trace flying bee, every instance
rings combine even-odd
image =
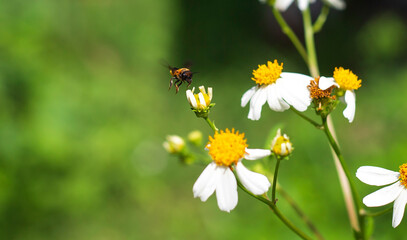
[[[176,91],[176,93],[178,93],[180,85],[184,82],[186,82],[188,83],[187,88],[189,87],[192,82],[192,77],[194,73],[188,68],[186,67],[181,68],[171,67],[169,64],[168,67],[172,76],[171,80],[170,78],[169,90],[171,89],[172,85],[175,85]],[[174,81],[175,79],[175,83]]]

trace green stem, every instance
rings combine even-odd
[[[314,33],[312,24],[311,15],[309,7],[308,7],[302,12],[303,16],[304,27],[305,41],[307,50],[308,58],[308,66],[312,77],[318,77],[319,73],[317,59],[314,40]]]
[[[215,125],[209,118],[210,117],[203,118],[205,119],[205,120],[214,131],[217,132],[218,130],[218,129]]]
[[[275,7],[271,5],[272,11],[276,19],[282,30],[288,37],[291,41],[299,53],[302,57],[306,64],[308,64],[308,57],[307,52],[305,48],[301,42],[291,28],[284,19],[280,12]]]
[[[316,127],[316,128],[321,129],[323,128],[323,126],[310,118],[305,115],[294,108],[292,106],[290,109],[302,118],[304,119]]]
[[[273,179],[272,194],[272,201],[275,205],[276,203],[276,190],[278,174],[280,164],[281,160],[279,156],[276,156],[276,161],[277,159],[276,163],[274,175]]]
[[[382,215],[389,212],[394,208],[392,207],[390,207],[388,208],[378,212],[373,213],[371,212],[363,212],[362,214],[365,216],[370,217],[374,217]]]
[[[277,186],[277,190],[281,195],[293,209],[301,219],[315,235],[317,239],[322,240],[324,240],[323,236],[321,234],[316,227],[311,221],[300,208],[296,203],[292,197],[282,188],[278,185]]]
[[[361,213],[363,210],[358,193],[352,180],[352,179],[338,145],[332,135],[330,131],[325,117],[322,120],[324,128],[323,127],[324,132],[326,135],[330,144],[336,155],[337,156],[342,168],[349,183],[350,188],[351,190],[353,203],[356,207],[356,212],[359,224],[360,230],[354,229],[358,238],[361,239],[365,239],[365,233],[364,235],[365,230],[364,217]]]
[[[313,32],[315,33],[319,33],[317,32],[321,31],[321,30],[325,23],[328,15],[329,13],[330,7],[328,5],[324,4],[324,5],[319,16],[318,17],[313,26]]]
[[[240,188],[247,193],[253,197],[268,205],[270,208],[283,223],[301,238],[307,240],[311,240],[312,238],[308,236],[289,221],[279,210],[273,202],[268,199],[264,198],[266,197],[256,195],[247,190],[241,183],[238,179],[237,182],[237,183]]]

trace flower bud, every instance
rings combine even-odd
[[[278,156],[284,157],[290,155],[293,150],[292,144],[289,140],[288,136],[285,133],[282,137],[281,133],[281,129],[278,129],[277,133],[273,140],[271,144],[271,149],[274,154]]]
[[[196,131],[193,131],[189,133],[187,139],[188,137],[188,141],[197,146],[200,146],[202,143],[202,132],[198,130],[194,130]]]
[[[169,135],[165,138],[168,140],[163,143],[163,146],[167,152],[174,154],[176,154],[180,153],[184,150],[185,146],[185,142],[184,139],[177,135]]]
[[[205,118],[209,116],[208,115],[210,108],[215,104],[211,104],[212,96],[212,89],[210,86],[207,93],[203,85],[199,87],[200,92],[196,94],[194,92],[195,88],[186,91],[187,100],[188,100],[191,106],[192,110],[196,113],[197,117],[201,117]]]

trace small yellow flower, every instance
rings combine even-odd
[[[274,154],[284,157],[290,155],[293,150],[292,144],[289,139],[289,138],[286,134],[282,135],[281,134],[281,129],[278,129],[277,133],[271,144],[271,149]]]
[[[192,92],[191,90],[187,90],[186,92],[187,98],[192,108],[196,109],[197,110],[204,110],[209,108],[212,98],[212,89],[210,86],[207,93],[203,85],[199,87],[200,92],[196,94],[194,92],[195,88],[192,89]]]
[[[283,63],[282,62],[280,66],[277,61],[278,60],[274,60],[274,62],[268,61],[267,64],[258,65],[258,69],[254,70],[253,71],[253,75],[252,80],[256,82],[259,85],[269,85],[275,83],[276,81],[280,76],[282,72],[283,67]]]
[[[214,137],[209,136],[209,142],[207,146],[209,153],[216,164],[220,166],[231,166],[232,164],[237,162],[244,157],[245,151],[247,146],[246,141],[244,138],[244,133],[240,134],[233,129],[232,130],[226,129],[226,131],[221,130],[221,131],[215,133]]]
[[[346,90],[357,90],[360,86],[361,88],[361,79],[358,79],[358,76],[348,69],[344,69],[343,67],[338,67],[340,68],[335,68],[333,75],[333,77],[341,89]]]

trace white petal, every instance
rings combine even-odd
[[[209,197],[215,191],[217,179],[216,171],[217,165],[213,162],[206,167],[197,180],[194,185],[193,188],[194,197],[200,197],[201,201],[206,201]]]
[[[300,10],[303,11],[308,7],[309,3],[309,1],[307,0],[297,0],[297,3]]]
[[[391,185],[380,189],[370,194],[363,198],[363,202],[366,206],[371,207],[376,207],[385,205],[393,201],[398,197],[400,193],[404,188],[400,183],[401,182],[397,182]]]
[[[347,106],[343,112],[343,115],[348,119],[350,123],[353,121],[355,114],[355,105],[356,99],[355,94],[353,91],[347,90],[345,93],[345,101],[347,105]]]
[[[246,189],[247,189],[251,192],[256,195],[260,195],[268,191],[268,190],[271,185],[271,184],[267,178],[263,175],[249,170],[240,162],[239,161],[236,165],[236,171],[239,178],[239,179]]]
[[[208,90],[208,94],[210,102],[211,101],[213,96],[213,91],[212,87],[209,87]]]
[[[399,196],[395,201],[393,209],[393,215],[392,224],[393,228],[397,227],[400,223],[404,215],[405,206],[407,202],[407,191],[405,188],[400,194]]]
[[[339,85],[335,82],[334,78],[330,77],[331,78],[324,77],[320,77],[319,81],[318,86],[321,90],[325,90],[333,86],[335,86],[339,88]]]
[[[284,101],[279,92],[277,88],[276,84],[272,84],[268,86],[267,87],[267,101],[270,108],[271,109],[275,111],[280,112],[287,110],[290,106]]]
[[[293,0],[276,0],[275,4],[273,5],[280,11],[286,11],[288,7],[292,4]]]
[[[244,93],[241,99],[241,107],[245,107],[249,101],[253,96],[255,93],[257,89],[257,86],[254,86]]]
[[[346,3],[342,0],[327,0],[325,1],[329,3],[328,4],[335,8],[339,10],[341,10],[345,9],[346,5]]]
[[[399,172],[397,172],[378,167],[370,166],[363,166],[359,168],[358,169],[356,173],[356,177],[363,182],[367,184],[377,186],[381,186],[389,184],[394,182],[397,181],[400,175]]]
[[[262,107],[266,101],[267,99],[267,87],[260,87],[256,92],[252,98],[250,102],[250,107],[252,111],[252,118],[249,119],[253,120],[259,120],[261,116],[261,113]]]
[[[288,104],[292,106],[299,111],[305,111],[311,103],[310,92],[309,94],[308,86],[313,78],[305,75],[293,73],[282,73],[281,78],[276,81],[276,86],[277,84],[278,91],[282,97]]]
[[[197,108],[197,103],[194,95],[192,91],[191,90],[187,90],[186,93],[187,98],[190,104],[193,108]]]
[[[198,95],[199,101],[202,106],[207,107],[205,99],[201,91]]]
[[[218,171],[220,172],[218,181],[217,182],[216,190],[217,202],[220,209],[220,210],[228,212],[236,207],[238,201],[237,190],[237,183],[234,175],[232,171],[227,167],[218,167]]]
[[[244,158],[248,160],[255,160],[263,158],[268,156],[271,155],[271,151],[266,149],[250,149],[246,148],[245,153],[246,151]]]
[[[258,120],[259,119],[255,119],[254,116],[254,109],[251,107],[249,108],[248,119],[254,120]]]

